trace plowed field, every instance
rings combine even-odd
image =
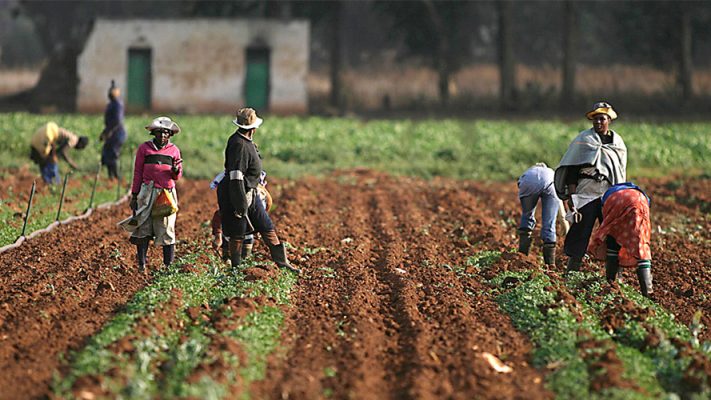
[[[310,178],[297,182],[274,181],[270,184],[277,206],[272,215],[283,237],[297,248],[295,261],[304,271],[293,294],[282,336],[282,351],[271,358],[266,379],[252,388],[259,398],[318,398],[327,393],[336,398],[550,398],[554,396],[544,388],[546,370],[533,368],[530,361],[531,344],[490,296],[490,288],[479,276],[461,277],[455,272],[473,253],[484,250],[508,251],[515,246],[519,204],[515,185],[394,177],[370,171],[349,171],[321,179]],[[63,226],[0,256],[0,399],[33,398],[49,395],[52,374],[61,366],[60,355],[81,347],[150,278],[134,270],[133,249],[115,223],[126,215],[126,208],[99,212],[71,226]],[[652,195],[654,300],[675,314],[687,326],[696,310],[705,310],[701,323],[710,327],[711,257],[710,180],[704,179],[638,182]],[[182,208],[178,218],[178,238],[188,241],[205,234],[201,226],[211,215],[216,201],[206,182],[184,181],[178,190]],[[514,269],[536,268],[541,263],[536,255],[508,254],[504,267]],[[496,373],[482,354],[491,352],[514,370],[510,373]],[[625,281],[636,286],[634,271],[625,271]],[[583,269],[601,270],[601,263],[589,261]],[[154,266],[160,262],[159,250],[148,255]],[[558,255],[558,270],[562,273],[565,257]],[[709,330],[703,330],[700,339],[710,340]]]

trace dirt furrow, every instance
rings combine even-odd
[[[260,388],[266,393],[296,397],[319,397],[329,390],[338,398],[473,398],[514,398],[517,391],[533,398],[550,397],[541,387],[541,375],[526,363],[529,346],[524,336],[516,333],[507,318],[503,317],[482,287],[480,296],[473,299],[465,293],[454,272],[444,266],[461,264],[466,260],[454,234],[461,225],[457,209],[442,203],[448,199],[433,194],[431,183],[390,177],[375,173],[355,174],[358,185],[337,185],[334,179],[308,182],[313,196],[335,197],[350,205],[350,210],[341,216],[342,226],[337,230],[320,232],[321,246],[338,249],[338,254],[307,260],[304,266],[308,273],[296,295],[294,312],[289,317],[284,335],[288,346],[293,346],[285,359],[272,359],[267,380]],[[495,373],[481,357],[481,350],[508,357],[516,372],[508,375]],[[318,356],[305,356],[302,341],[328,343],[336,342],[324,363],[310,364]],[[318,213],[305,215],[307,225],[315,226],[340,214],[325,208],[329,201],[316,201],[320,206]],[[309,376],[321,384],[299,392],[292,384],[307,386],[291,378],[284,380],[279,377]],[[318,270],[331,265],[340,265],[335,278],[322,279]],[[326,377],[317,370],[337,365],[337,376]],[[338,326],[335,335],[323,319],[329,319]],[[353,239],[347,246],[340,242],[345,236]],[[448,207],[451,216],[440,218]],[[295,217],[290,210],[282,210],[290,218]],[[458,196],[471,200],[463,191]],[[338,293],[342,299],[335,299],[331,293]],[[502,344],[512,339],[512,344],[507,347]]]
[[[0,388],[0,399],[31,398],[46,395],[52,374],[59,365],[59,355],[81,346],[85,339],[93,334],[138,290],[148,283],[148,278],[134,269],[134,247],[127,242],[127,236],[114,224],[126,216],[125,208],[120,207],[96,212],[89,218],[56,229],[24,244],[19,248],[0,255],[0,265],[5,266],[0,273],[0,281],[5,288],[0,299]],[[208,199],[203,196],[205,182],[184,181],[180,187],[182,211],[178,218],[178,239],[196,238],[201,221],[206,219],[203,210]],[[150,264],[155,267],[161,262],[160,250],[151,249]],[[176,253],[182,253],[179,245]]]

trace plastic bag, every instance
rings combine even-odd
[[[162,189],[159,194],[155,201],[151,210],[151,216],[154,218],[163,218],[171,215],[177,212],[178,208],[177,204],[173,196],[170,191],[166,189]]]

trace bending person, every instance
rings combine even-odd
[[[626,266],[637,266],[637,274],[642,294],[646,297],[653,293],[651,267],[651,227],[649,210],[650,204],[650,198],[640,188],[630,182],[615,185],[608,189],[601,200],[602,206],[603,222],[593,234],[587,250],[594,257],[607,260],[606,265],[606,278],[611,283],[616,279],[619,271],[619,265]]]
[[[60,183],[60,177],[58,161],[60,157],[66,161],[72,169],[77,169],[76,163],[68,156],[67,152],[68,148],[74,148],[78,150],[84,149],[88,143],[88,138],[85,136],[79,136],[65,129],[60,127],[54,122],[48,122],[38,129],[34,134],[31,140],[31,150],[30,157],[39,167],[44,182],[48,184]]]
[[[525,171],[518,179],[519,198],[521,205],[522,213],[518,231],[519,237],[519,252],[528,255],[532,241],[532,232],[536,225],[535,212],[539,199],[542,205],[542,215],[541,238],[543,242],[543,251],[544,263],[548,266],[555,265],[556,233],[556,216],[560,214],[561,201],[557,198],[553,184],[554,171],[544,163],[538,163]],[[568,228],[567,221],[563,220],[566,233]]]

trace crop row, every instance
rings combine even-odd
[[[191,243],[184,252],[186,256],[178,259],[169,269],[159,271],[151,284],[143,289],[97,334],[93,336],[82,350],[69,355],[61,374],[55,376],[53,387],[55,395],[62,398],[82,398],[90,396],[141,398],[174,397],[218,398],[233,397],[249,398],[249,383],[264,378],[267,356],[277,347],[283,318],[281,306],[289,303],[289,293],[297,278],[289,273],[275,270],[264,280],[251,272],[269,271],[269,267],[259,261],[247,261],[236,271],[224,266],[204,243]]]
[[[599,274],[574,272],[564,276],[525,263],[513,253],[481,252],[470,257],[467,265],[458,268],[460,279],[486,279],[500,308],[508,314],[516,327],[528,335],[535,347],[532,354],[533,364],[548,371],[546,384],[560,398],[640,399],[676,396],[693,399],[707,398],[711,393],[711,381],[704,370],[711,365],[711,343],[702,344],[694,340],[696,326],[686,327],[675,321],[673,316],[660,307],[637,293],[635,289],[623,283],[610,285]]]

